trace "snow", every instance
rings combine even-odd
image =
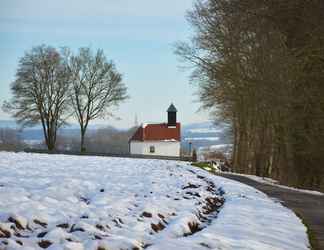
[[[187,141],[202,140],[211,141],[215,141],[219,140],[219,137],[188,137],[184,139]]]
[[[287,186],[283,185],[280,185],[278,181],[270,178],[257,176],[253,175],[242,174],[236,173],[229,173],[227,174],[238,175],[243,176],[251,179],[260,183],[263,183],[275,186],[282,188],[288,189],[294,191],[311,194],[314,195],[324,195],[324,193],[318,191],[312,190],[301,189]]]
[[[225,148],[230,148],[234,145],[230,144],[220,144],[218,145],[213,145],[209,147],[211,150],[217,150]]]
[[[140,127],[145,128],[149,125],[157,124],[155,125],[166,123],[164,122],[145,122],[140,125],[142,126]]]
[[[205,134],[212,133],[224,133],[224,129],[222,128],[219,129],[215,128],[197,128],[193,129],[189,129],[188,132],[193,133],[207,133]]]
[[[213,175],[205,171],[193,167],[188,163],[172,161],[118,158],[35,154],[0,152],[0,249],[41,249],[40,244],[51,250],[88,250],[107,249],[111,250],[130,249],[167,250],[209,249],[276,249],[301,250],[308,249],[309,243],[304,225],[294,213],[253,188],[237,182]]]
[[[209,146],[199,147],[199,151],[204,152],[223,151],[226,150],[228,151],[231,150],[231,149],[233,145],[231,144],[216,144],[218,145],[213,145]]]
[[[43,143],[43,141],[41,140],[34,139],[30,139],[28,140],[23,140],[24,142],[25,143],[32,146],[34,145],[38,145]]]

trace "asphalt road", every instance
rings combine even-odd
[[[305,223],[308,227],[310,231],[313,236],[311,240],[313,249],[316,250],[324,250],[324,196],[300,192],[272,185],[257,182],[246,177],[242,176],[228,174],[224,173],[221,173],[217,175],[238,181],[251,186],[265,193],[269,196],[280,200],[283,205],[289,208],[295,212],[298,216],[302,218]]]

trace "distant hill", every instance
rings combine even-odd
[[[15,129],[19,127],[16,123],[15,121],[11,120],[0,120],[0,128],[8,128]]]

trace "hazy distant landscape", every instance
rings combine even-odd
[[[207,148],[215,149],[218,148],[222,148],[223,145],[231,144],[231,133],[229,125],[221,122],[217,123],[209,121],[204,122],[188,124],[183,125],[181,131],[181,138],[182,136],[181,144],[182,148],[189,151],[189,143],[191,143],[193,149],[199,150]],[[0,128],[7,128],[19,130],[20,139],[30,146],[42,143],[44,139],[43,136],[43,132],[40,126],[31,127],[25,128],[21,130],[20,126],[14,121],[8,120],[0,120]],[[71,137],[78,138],[80,135],[80,131],[79,127],[75,124],[71,124],[59,130],[59,135],[65,137]],[[89,135],[90,137],[97,131],[101,129],[108,129],[111,131],[127,131],[127,129],[118,129],[112,126],[107,125],[103,124],[95,124],[89,126]]]

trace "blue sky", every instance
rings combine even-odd
[[[0,102],[10,98],[9,86],[14,77],[19,57],[32,47],[43,43],[57,47],[68,46],[75,50],[83,46],[89,46],[93,49],[102,48],[108,58],[115,62],[118,70],[122,73],[131,98],[120,106],[114,113],[120,120],[114,119],[102,120],[95,123],[105,123],[125,128],[134,124],[135,114],[137,114],[139,122],[160,122],[165,120],[167,108],[171,101],[176,105],[180,122],[187,123],[205,121],[208,117],[206,113],[198,112],[199,104],[195,95],[197,88],[189,84],[189,72],[180,69],[181,63],[173,51],[173,46],[176,41],[189,39],[191,32],[190,28],[184,17],[186,11],[192,7],[192,0],[165,0],[161,1],[143,0],[47,0],[0,0]],[[0,119],[9,119],[8,115],[0,111]]]

